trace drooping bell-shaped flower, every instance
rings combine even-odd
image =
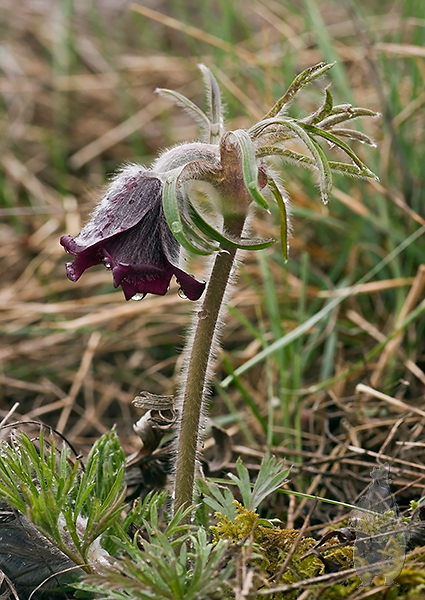
[[[67,276],[72,281],[77,281],[85,270],[97,264],[103,264],[112,271],[114,287],[121,285],[127,300],[135,296],[151,293],[161,295],[167,292],[171,278],[175,276],[185,296],[192,300],[197,300],[204,291],[205,283],[197,281],[194,277],[178,267],[180,246],[168,227],[162,208],[162,193],[163,183],[158,175],[137,165],[128,165],[116,176],[91,218],[75,239],[68,235],[62,236],[60,242],[67,252],[75,256],[74,261],[67,264]]]

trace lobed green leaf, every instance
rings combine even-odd
[[[353,140],[366,144],[372,147],[376,147],[375,142],[367,135],[362,132],[355,130],[347,128],[332,128],[332,134],[339,136],[346,137]]]
[[[280,115],[298,92],[307,85],[323,75],[334,66],[335,63],[328,63],[321,62],[305,70],[296,77],[293,81],[284,95],[275,104],[269,112],[265,115],[264,119],[268,119]]]
[[[276,183],[271,176],[268,176],[268,184],[275,199],[279,209],[280,221],[280,235],[281,247],[284,259],[286,261],[288,257],[288,224],[289,220],[285,201]]]
[[[377,176],[371,171],[368,168],[358,157],[352,149],[347,144],[331,133],[320,128],[315,126],[304,123],[300,123],[300,126],[307,131],[314,135],[316,135],[325,139],[333,145],[337,146],[343,150],[353,161],[360,169],[362,173],[362,176],[371,178],[376,180]]]
[[[340,123],[348,120],[352,120],[363,117],[371,117],[375,118],[380,115],[372,110],[360,107],[353,107],[350,105],[344,104],[333,107],[330,115],[316,124],[323,129],[329,129]]]
[[[282,469],[282,463],[278,461],[274,456],[267,454],[263,459],[255,483],[251,486],[250,478],[248,469],[244,466],[240,458],[238,460],[236,465],[238,476],[229,473],[229,477],[235,482],[238,487],[242,497],[244,507],[249,511],[256,510],[263,500],[269,495],[281,487],[287,480],[290,469]]]
[[[288,476],[290,472],[290,468],[282,468],[282,463],[277,460],[273,455],[266,455],[261,462],[260,469],[251,494],[250,506],[247,506],[248,510],[252,510],[258,507],[265,498],[272,493],[282,487],[282,485],[288,481]]]
[[[321,121],[332,113],[333,105],[333,98],[328,86],[325,90],[325,94],[323,102],[316,111],[303,120],[303,121],[311,124],[315,124]]]
[[[311,153],[313,157],[315,166],[317,168],[319,175],[319,188],[321,193],[322,201],[326,203],[332,187],[332,178],[327,159],[322,149],[317,143],[304,129],[311,126],[292,120],[275,120],[273,119],[269,121],[270,125],[281,125],[294,132],[295,135],[300,138]]]
[[[235,482],[238,487],[241,494],[243,503],[246,508],[250,507],[251,489],[251,485],[249,473],[248,469],[244,465],[241,459],[239,457],[236,463],[236,467],[238,476],[237,476],[229,472],[229,477]]]
[[[155,91],[160,95],[170,97],[189,112],[197,122],[206,127],[208,132],[210,133],[211,123],[206,114],[195,104],[189,99],[183,95],[173,90],[161,88],[157,88]]]
[[[212,72],[203,63],[198,65],[202,73],[205,83],[207,104],[209,109],[210,117],[209,142],[213,144],[218,143],[219,140],[224,128],[224,122],[223,111],[220,88]]]

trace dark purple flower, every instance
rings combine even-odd
[[[158,176],[136,165],[130,165],[117,175],[90,219],[75,239],[68,235],[62,236],[60,242],[68,252],[76,257],[73,262],[66,265],[68,279],[76,282],[85,270],[95,265],[102,263],[112,271],[114,287],[121,285],[127,300],[138,294],[143,295],[150,293],[162,295],[166,293],[172,276],[175,276],[185,296],[192,300],[197,300],[204,291],[205,284],[198,281],[191,275],[177,267],[180,246],[169,229],[162,209],[162,181]]]

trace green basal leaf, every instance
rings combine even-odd
[[[121,511],[126,494],[124,484],[125,456],[115,431],[114,430],[103,435],[94,445],[88,457],[86,469],[81,482],[82,491],[79,490],[75,503],[74,520],[78,515],[77,511],[81,510],[87,519],[84,535],[84,551],[89,548],[93,541],[113,525]]]
[[[180,507],[173,516],[171,520],[167,525],[165,532],[165,535],[172,538],[184,531],[188,531],[188,527],[185,521],[187,516],[191,515],[194,512],[195,508],[193,505],[188,507]]]
[[[19,511],[20,512],[25,515],[27,514],[27,506],[24,500],[21,496],[16,488],[12,490],[9,486],[6,486],[0,483],[0,499]]]
[[[125,492],[124,487],[124,477],[125,465],[122,465],[118,472],[117,472],[115,480],[107,483],[112,484],[109,488],[104,484],[103,499],[100,499],[101,513],[102,514],[107,512],[116,505],[117,498],[122,495],[123,491]]]
[[[15,473],[11,463],[12,462],[11,449],[6,442],[2,442],[0,448],[0,499],[5,501],[24,514],[26,513],[27,506],[20,493],[19,484],[18,485],[19,477]]]
[[[75,547],[83,558],[84,555],[82,546],[82,542],[78,535],[76,523],[70,511],[64,511],[63,514],[67,528]],[[84,556],[84,560],[86,560]]]
[[[81,478],[80,486],[79,485],[74,503],[74,511],[75,519],[81,514],[86,515],[86,506],[87,500],[91,495],[96,486],[95,475],[98,463],[93,460],[90,463],[87,467]]]
[[[238,476],[231,473],[228,474],[230,478],[235,482],[240,492],[242,497],[243,505],[249,510],[250,501],[251,493],[251,485],[249,473],[248,469],[244,465],[241,459],[238,458],[236,465]]]
[[[117,532],[125,538],[120,524],[126,493],[124,483],[125,457],[115,431],[102,436],[94,446],[87,460],[87,468],[83,472],[78,460],[70,461],[70,450],[65,447],[59,453],[53,437],[47,439],[41,430],[37,449],[32,441],[26,434],[19,432],[12,437],[10,444],[0,444],[0,499],[17,509],[30,520],[47,539],[84,570],[90,571],[91,567],[87,564],[91,545],[101,534]],[[68,532],[68,537],[63,535],[64,525]]]
[[[330,63],[328,64],[321,62],[307,69],[298,75],[293,81],[284,96],[278,100],[272,108],[265,116],[263,120],[278,116],[292,100],[297,93],[297,92],[310,83],[323,75],[334,66],[335,63]]]
[[[123,529],[127,531],[132,523],[137,528],[142,527],[143,521],[147,519],[152,506],[156,507],[157,511],[162,507],[168,498],[168,494],[167,490],[163,490],[160,492],[149,492],[147,496],[143,500],[139,498],[134,502],[130,510],[126,516],[122,524]]]
[[[16,461],[19,461],[23,471],[21,475],[25,482],[36,490],[36,486],[33,482],[34,475],[33,470],[38,480],[42,479],[43,475],[41,464],[43,458],[36,450],[33,443],[26,434],[17,431],[16,436],[13,436],[13,446],[12,446],[16,453],[14,459],[13,464],[16,465]],[[40,440],[42,441],[44,435],[40,434]],[[18,475],[18,471],[15,468],[15,471]]]
[[[236,465],[238,476],[229,473],[229,477],[235,482],[239,489],[242,497],[244,507],[249,511],[256,510],[263,500],[269,495],[281,487],[286,482],[291,469],[286,468],[281,468],[284,466],[273,456],[267,453],[262,462],[256,480],[253,486],[251,484],[248,470],[243,464],[239,457]]]
[[[254,240],[242,239],[238,242],[225,236],[206,222],[191,203],[189,205],[189,213],[192,220],[198,229],[208,237],[217,241],[218,241],[223,248],[227,246],[248,250],[260,250],[271,246],[275,241],[274,239]]]
[[[180,176],[187,165],[185,165],[170,172],[163,186],[162,198],[164,213],[166,220],[171,232],[178,242],[183,247],[189,252],[200,255],[208,255],[212,253],[211,246],[206,246],[202,247],[195,244],[189,238],[187,234],[187,223],[185,228],[183,223],[178,204],[178,195],[177,197],[178,181]]]
[[[234,496],[228,487],[218,487],[218,485],[209,482],[207,487],[208,495],[205,494],[204,501],[214,512],[218,512],[222,514],[232,521],[236,518],[236,512],[234,502]]]
[[[97,464],[96,487],[95,495],[102,503],[106,503],[106,498],[109,494],[109,490],[116,486],[118,480],[122,480],[123,474],[125,467],[125,456],[117,435],[114,428],[111,431],[104,434],[94,445],[89,455],[88,462],[89,463],[91,453],[98,456]]]
[[[89,516],[84,535],[84,543],[83,548],[88,549],[95,540],[111,527],[112,527],[117,519],[121,514],[126,496],[126,489],[122,486],[122,482],[117,482],[116,489],[111,490],[110,496],[107,500],[106,504],[102,504],[97,501],[96,506],[97,510],[92,512]]]
[[[68,498],[70,492],[74,482],[76,480],[80,466],[78,459],[74,463],[72,469],[70,467],[69,460],[69,456],[65,448],[61,453],[60,472],[64,474],[61,478],[58,488],[57,497]],[[66,472],[69,474],[65,477]]]
[[[268,175],[268,184],[275,199],[279,209],[280,219],[280,233],[281,247],[285,262],[287,261],[288,255],[288,217],[286,205],[285,201],[275,181]]]
[[[243,130],[237,130],[232,132],[232,135],[237,139],[242,155],[242,166],[244,182],[251,197],[256,203],[260,207],[268,211],[268,206],[267,202],[261,194],[258,188],[258,169],[256,159],[255,149],[251,139],[247,131]]]
[[[277,460],[273,455],[266,455],[262,461],[258,475],[252,490],[250,507],[246,507],[250,510],[257,508],[266,497],[278,489],[282,487],[282,485],[288,481],[288,476],[290,472],[290,468],[283,468],[282,463]]]

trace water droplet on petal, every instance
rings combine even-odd
[[[111,265],[110,260],[106,257],[102,259],[102,262],[107,269],[111,269]]]
[[[181,287],[178,291],[178,293],[179,297],[183,299],[187,299],[187,297],[182,288]]]
[[[131,297],[131,300],[136,301],[138,301],[143,300],[146,295],[147,294],[137,293]]]

